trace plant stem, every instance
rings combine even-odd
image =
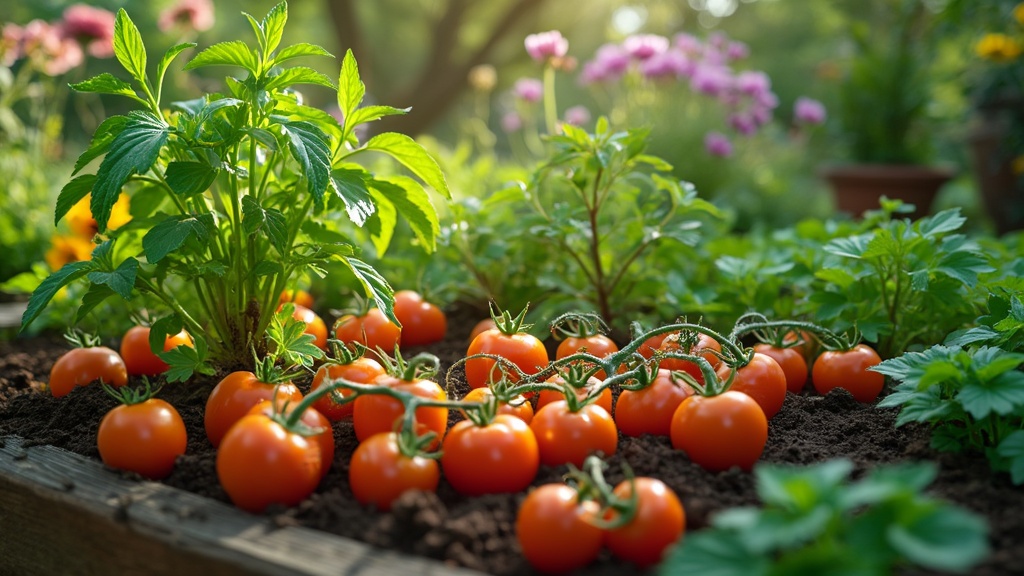
[[[546,126],[549,134],[554,136],[557,132],[557,112],[555,88],[555,70],[550,64],[546,64],[544,71],[543,81],[544,89],[544,105]]]

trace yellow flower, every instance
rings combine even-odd
[[[91,253],[95,246],[91,241],[77,236],[54,235],[51,239],[51,248],[45,253],[45,259],[51,270],[56,271],[65,265],[72,262],[87,260],[91,260]]]
[[[1013,10],[1013,15],[1015,19],[1020,25],[1024,26],[1024,2],[1017,4]]]
[[[90,210],[90,202],[91,194],[87,194],[82,200],[77,203],[70,209],[65,217],[71,230],[80,238],[91,239],[98,231],[98,225]],[[130,221],[130,202],[127,195],[121,194],[113,206],[108,222],[108,229],[116,229]]]
[[[1024,175],[1024,155],[1019,155],[1012,160],[1011,167],[1014,174],[1018,176]]]

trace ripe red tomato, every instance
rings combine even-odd
[[[539,456],[537,442],[529,426],[518,418],[508,415],[497,415],[491,423],[481,427],[468,420],[457,422],[447,434],[442,445],[441,465],[445,476],[458,493],[469,496],[502,493],[514,493],[526,489],[534,479],[539,467]]]
[[[323,319],[313,311],[305,307],[298,304],[294,304],[293,318],[297,320],[302,321],[306,324],[305,334],[310,334],[314,336],[314,344],[320,348],[326,350],[327,346],[327,328]]]
[[[440,475],[437,460],[417,456],[410,458],[400,452],[397,433],[392,432],[374,434],[359,444],[353,453],[349,468],[349,483],[356,500],[365,505],[372,505],[382,511],[389,511],[393,503],[400,495],[409,490],[436,491]]]
[[[708,361],[713,369],[717,369],[721,362],[720,358],[715,353],[721,353],[721,347],[720,342],[700,332],[697,343],[685,353],[693,355],[698,355]],[[700,383],[704,383],[704,377],[697,364],[686,360],[667,358],[661,361],[659,368],[664,369],[682,371],[690,374]],[[659,349],[665,352],[677,352],[681,351],[678,334],[672,334],[664,340]]]
[[[616,344],[611,339],[604,335],[600,334],[596,334],[582,338],[569,337],[562,341],[558,346],[556,350],[556,360],[560,359],[578,352],[585,352],[599,358],[605,358],[619,350]],[[604,370],[600,370],[593,375],[598,379],[603,380],[607,377]]]
[[[390,321],[380,309],[372,308],[363,316],[346,315],[341,317],[335,325],[335,337],[344,343],[357,342],[374,351],[381,350],[387,354],[393,354],[395,347],[398,345],[401,333],[401,328]]]
[[[723,471],[735,465],[748,472],[761,455],[767,440],[768,425],[763,410],[751,397],[743,393],[730,390],[714,397],[691,396],[681,403],[673,417],[671,429],[671,439],[673,447],[686,451],[693,462],[712,472]]]
[[[761,343],[754,346],[754,351],[771,357],[777,362],[784,372],[788,391],[798,395],[805,386],[809,374],[807,362],[803,355],[796,348],[778,348],[768,344]]]
[[[531,423],[535,411],[531,403],[522,395],[517,395],[510,403],[502,402],[498,402],[497,414],[506,414],[518,418],[527,424]],[[487,387],[478,388],[472,389],[463,397],[462,401],[467,402],[484,402],[494,395],[491,389]]]
[[[516,536],[525,557],[533,568],[546,574],[563,574],[585,567],[598,557],[604,539],[604,531],[592,524],[599,514],[599,506],[593,501],[580,502],[574,489],[564,484],[545,484],[531,491],[520,506],[516,520]]]
[[[645,569],[661,562],[667,548],[679,540],[683,535],[685,528],[685,512],[677,495],[660,480],[644,477],[638,477],[634,479],[637,500],[637,507],[635,515],[629,523],[607,532],[605,542],[613,554],[623,560],[631,562],[641,569]],[[614,491],[615,496],[623,500],[629,500],[634,489],[628,480],[617,485]],[[610,519],[615,519],[615,513],[611,512]]]
[[[340,364],[334,363],[321,366],[314,375],[310,393],[319,389],[328,375],[333,379],[342,379],[357,383],[372,384],[376,379],[385,374],[384,368],[375,360],[365,357],[361,357],[348,364]],[[314,402],[313,407],[331,421],[335,422],[352,417],[354,402],[340,404],[334,401],[331,395],[326,395]],[[352,392],[343,388],[336,391],[343,396],[350,396]]]
[[[618,435],[614,422],[608,412],[599,406],[592,404],[584,406],[577,413],[570,412],[566,400],[559,400],[545,406],[536,412],[530,426],[537,440],[541,463],[548,466],[557,466],[569,463],[581,468],[586,457],[596,452],[601,452],[606,456],[612,456],[616,452]]]
[[[618,429],[624,434],[635,437],[645,434],[649,434],[668,437],[670,433],[672,417],[680,403],[686,398],[694,394],[694,390],[683,381],[674,381],[669,370],[659,369],[656,377],[650,386],[638,391],[624,390],[620,393],[615,407],[614,418]]]
[[[290,431],[263,414],[248,414],[241,418],[225,435],[217,453],[216,466],[219,481],[233,503],[241,509],[254,513],[261,513],[271,504],[294,506],[309,496],[315,489],[321,478],[321,450],[317,443]]]
[[[293,289],[286,289],[279,295],[279,303],[282,304],[289,302],[293,302],[297,305],[312,309],[314,306],[314,301],[309,292],[301,289],[291,290]]]
[[[335,450],[334,436],[330,421],[314,408],[309,408],[302,413],[301,422],[310,429],[321,429],[321,433],[311,436],[307,436],[307,440],[314,442],[320,450],[321,462],[321,476],[326,476],[333,462]],[[273,415],[274,408],[270,400],[263,400],[253,407],[247,414],[261,414],[269,417]],[[289,402],[286,407],[278,405],[278,410],[284,409],[285,414],[289,414],[297,405]]]
[[[818,350],[820,343],[817,338],[807,331],[802,330],[800,331],[791,331],[785,334],[783,338],[783,343],[795,342],[798,338],[802,340],[801,343],[792,347],[795,350],[805,358],[808,362],[814,357]]]
[[[78,386],[83,386],[95,381],[99,381],[117,387],[125,385],[128,379],[127,369],[121,357],[112,349],[102,346],[75,348],[65,353],[55,362],[50,372],[49,387],[52,395],[59,398],[65,396]]]
[[[481,332],[470,344],[467,351],[467,356],[479,354],[491,354],[505,358],[517,366],[527,375],[535,374],[547,366],[549,362],[547,351],[542,342],[531,334],[521,333],[506,335],[496,328]],[[492,369],[495,379],[500,373],[495,361],[488,358],[474,358],[466,361],[465,366],[466,379],[471,388],[479,388],[487,385],[492,380]],[[518,381],[518,376],[510,371],[509,380],[514,382]]]
[[[491,317],[480,321],[474,326],[470,333],[469,340],[471,342],[481,333],[488,330],[496,328],[496,323]]]
[[[132,471],[154,480],[167,477],[173,470],[177,456],[186,453],[187,437],[184,422],[175,408],[163,400],[151,398],[140,403],[119,405],[108,412],[101,420],[97,435],[97,447],[104,464],[113,468]]]
[[[397,421],[401,419],[404,413],[404,407],[400,401],[389,396],[378,394],[367,394],[357,398],[354,403],[353,424],[357,439],[361,442],[376,434],[394,431]],[[427,380],[405,381],[386,375],[377,379],[375,384],[409,392],[420,397],[436,400],[444,400],[448,397],[445,392],[437,383]],[[437,441],[430,446],[435,447],[444,436],[447,427],[448,409],[441,407],[420,407],[415,410],[416,433],[421,436],[430,430],[437,434]]]
[[[150,349],[149,339],[151,328],[144,326],[134,326],[127,331],[121,340],[120,353],[130,376],[156,376],[167,371],[170,367]],[[194,347],[192,339],[184,329],[177,334],[166,336],[162,352],[170,351],[180,345]]]
[[[884,386],[884,375],[867,369],[882,362],[876,351],[864,344],[860,344],[847,351],[825,351],[817,358],[812,367],[812,382],[818,393],[824,395],[835,387],[847,389],[858,402],[874,402]]]
[[[394,307],[395,315],[401,324],[400,345],[405,346],[420,346],[432,344],[443,340],[447,331],[447,319],[444,313],[439,307],[424,300],[420,294],[411,290],[402,290],[394,293]]]
[[[666,333],[658,334],[650,337],[645,340],[638,349],[638,351],[644,358],[649,359],[653,356],[655,351],[660,349],[666,338],[672,335],[678,333],[674,332],[668,332]]]
[[[276,398],[297,403],[304,397],[296,386],[290,382],[279,384],[275,397],[275,385],[262,382],[250,371],[236,371],[228,375],[218,383],[211,393],[206,403],[204,415],[204,424],[208,439],[215,448],[219,446],[225,435],[235,422],[247,414],[250,409],[261,401]]]
[[[729,389],[747,394],[757,402],[764,412],[766,417],[770,419],[775,416],[781,408],[786,397],[787,385],[785,374],[776,361],[767,355],[755,352],[748,364],[738,370]],[[723,364],[717,371],[718,377],[724,382],[733,370],[727,365]]]
[[[561,391],[549,390],[541,390],[538,396],[536,408],[538,411],[546,405],[559,400],[565,400],[565,394]],[[583,388],[574,388],[578,398],[582,399],[588,396],[594,390],[601,385],[602,381],[595,377],[590,377]],[[612,413],[612,393],[610,388],[605,387],[599,394],[597,399],[593,403],[604,408],[606,412]],[[559,375],[554,375],[546,381],[561,386],[565,386],[565,381],[563,377]]]

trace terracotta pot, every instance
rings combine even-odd
[[[862,164],[831,166],[822,170],[821,174],[829,183],[834,191],[838,210],[858,217],[868,210],[878,209],[882,195],[892,199],[899,199],[908,204],[913,204],[916,208],[913,212],[904,216],[914,219],[927,215],[940,188],[956,174],[949,168],[909,165]]]
[[[1024,228],[1024,179],[1014,174],[1012,167],[1013,159],[1005,152],[1004,147],[1009,137],[1005,119],[996,114],[984,114],[975,125],[969,135],[972,168],[981,201],[996,228],[996,234],[1001,235],[1014,230]]]

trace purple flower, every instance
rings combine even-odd
[[[502,129],[507,133],[511,133],[519,131],[523,125],[522,117],[516,111],[511,111],[506,113],[502,116],[500,121]]]
[[[745,43],[734,41],[729,43],[726,52],[727,58],[731,61],[746,59],[749,55],[749,48]]]
[[[528,35],[524,42],[526,50],[532,59],[539,62],[544,62],[552,58],[561,58],[566,55],[568,48],[568,42],[559,31],[552,30],[535,34]]]
[[[684,53],[692,56],[701,54],[703,51],[703,44],[698,38],[690,34],[684,33],[677,33],[673,39],[675,47],[682,51]]]
[[[115,19],[115,15],[110,11],[83,4],[76,4],[69,7],[64,11],[62,20],[59,24],[62,35],[67,38],[73,38],[86,44],[89,54],[98,58],[108,58],[114,55],[113,43]]]
[[[748,113],[739,113],[731,116],[729,120],[731,127],[738,133],[745,136],[750,136],[757,132],[758,124],[753,116]]]
[[[22,56],[21,44],[23,35],[23,29],[19,26],[13,23],[8,23],[3,25],[2,32],[0,35],[0,62],[3,66],[10,67]]]
[[[690,81],[691,89],[696,92],[713,96],[718,96],[730,88],[734,82],[730,72],[727,68],[721,66],[709,65],[705,63],[701,63],[695,68]]]
[[[805,97],[799,97],[794,104],[794,116],[797,122],[808,124],[823,124],[826,118],[826,110],[823,104],[819,101]]]
[[[514,85],[512,91],[515,96],[526,102],[533,103],[538,102],[542,99],[544,89],[543,84],[540,80],[531,78],[519,78]]]
[[[713,156],[724,157],[728,157],[732,155],[733,151],[732,145],[728,138],[723,134],[716,132],[710,132],[705,137],[704,143],[706,151]]]
[[[565,112],[565,123],[575,126],[580,126],[589,122],[591,118],[591,112],[584,106],[578,105],[568,108]]]
[[[762,126],[770,122],[772,118],[772,109],[775,107],[767,107],[756,104],[750,108],[749,113],[758,126]]]
[[[585,85],[594,83],[607,81],[611,82],[619,79],[626,70],[631,62],[629,54],[621,47],[615,44],[604,44],[597,50],[593,59],[585,63],[580,78],[580,82]]]
[[[158,21],[158,28],[165,33],[176,27],[180,27],[184,30],[192,30],[199,32],[211,29],[215,21],[213,0],[179,0],[176,4],[161,12]]]
[[[623,43],[623,47],[630,56],[641,61],[645,60],[657,54],[661,54],[669,49],[669,40],[665,37],[652,34],[640,34],[638,35],[632,35],[626,38]]]
[[[770,110],[778,107],[779,103],[778,97],[772,91],[766,91],[756,94],[754,98],[756,105]]]
[[[643,75],[648,78],[657,78],[671,76],[687,77],[691,75],[696,65],[690,60],[688,56],[677,50],[667,50],[669,51],[654,55],[640,64],[640,70]]]
[[[770,79],[764,72],[756,71],[745,71],[738,73],[735,79],[735,88],[742,93],[755,97],[770,91],[771,84]]]

